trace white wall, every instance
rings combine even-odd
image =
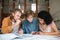
[[[55,21],[56,20],[60,20],[60,0],[50,0],[50,5],[49,3],[50,7],[50,12],[52,15]],[[56,24],[59,28],[60,26],[60,21],[57,21]]]
[[[52,14],[57,12],[60,11],[60,0],[50,0],[50,11]]]
[[[46,2],[42,0],[38,0],[38,12],[40,12],[42,10],[48,10]]]

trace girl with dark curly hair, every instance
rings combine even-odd
[[[52,17],[49,12],[42,10],[44,11],[39,12],[38,16],[39,20],[40,31],[39,34],[48,34],[49,35],[58,34],[58,30],[54,22]]]

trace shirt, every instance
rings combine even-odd
[[[12,33],[16,33],[14,34],[18,33],[19,29],[19,25],[20,24],[16,25],[13,29]],[[12,22],[12,25],[15,25],[16,23],[17,22]]]
[[[22,27],[24,34],[30,34],[32,31],[37,32],[39,31],[39,23],[37,18],[33,18],[33,22],[29,22],[27,19],[22,22]]]

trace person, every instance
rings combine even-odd
[[[51,35],[58,34],[58,30],[57,27],[54,22],[52,17],[48,11],[43,10],[39,12],[38,16],[39,22],[39,24],[40,28],[39,26],[40,30],[39,34],[46,35]]]
[[[2,24],[2,32],[3,34],[14,33],[21,33],[22,34],[23,33],[21,28],[19,27],[21,27],[20,24],[21,26],[21,21],[22,21],[20,17],[21,17],[22,13],[21,10],[17,9],[11,11],[11,15],[3,19]],[[20,28],[20,31],[19,29]]]
[[[38,20],[35,16],[34,18],[34,14],[33,11],[29,10],[30,11],[26,12],[26,18],[22,23],[22,29],[24,34],[37,34],[35,33],[39,31],[39,27]]]

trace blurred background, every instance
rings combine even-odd
[[[44,10],[49,11],[51,14],[53,18],[55,23],[56,23],[57,26],[59,31],[60,31],[60,0],[0,0],[0,29],[1,31],[1,27],[3,18],[4,18],[10,15],[10,10],[18,8],[19,9],[21,9],[23,14],[26,14],[24,13],[28,10],[31,10],[35,12],[36,16],[38,15],[39,11]]]

